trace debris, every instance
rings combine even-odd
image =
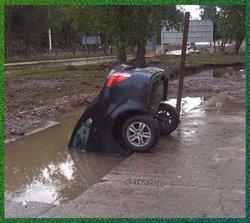
[[[27,202],[23,200],[22,203],[22,205],[26,207],[27,208],[28,207]]]

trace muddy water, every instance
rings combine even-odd
[[[206,98],[202,97],[184,97],[183,99],[182,97],[181,106],[181,114],[187,113],[188,112],[194,108],[198,106],[205,101]],[[170,104],[175,107],[176,107],[176,104],[177,100],[175,99],[169,99],[166,103]]]
[[[5,146],[5,200],[10,201],[22,202],[23,200],[28,201],[36,201],[57,204],[74,199],[82,193],[89,187],[100,180],[103,176],[120,163],[125,157],[70,151],[66,148],[71,132],[79,117],[82,109],[69,114],[60,120],[61,124],[57,125],[39,133],[18,140]],[[205,98],[199,97],[187,97],[182,99],[182,114],[186,113],[205,102],[205,112],[223,112],[228,109],[232,112],[242,112],[242,105],[231,103],[223,97],[213,97],[205,101]],[[175,106],[176,100],[171,98],[168,103]]]
[[[185,77],[186,80],[193,79],[202,79],[219,78],[224,78],[230,76],[240,75],[245,76],[245,67],[243,66],[236,66],[234,67],[228,67],[216,68],[205,70],[202,71],[197,73],[191,74],[189,76]]]
[[[15,201],[19,202],[26,201],[36,201],[57,204],[74,199],[82,193],[89,187],[100,180],[103,176],[120,163],[126,157],[86,153],[82,152],[70,151],[66,148],[71,132],[79,117],[82,109],[65,116],[62,120],[58,120],[62,123],[37,134],[27,137],[5,146],[5,200]]]
[[[17,140],[16,142],[5,145],[5,200],[10,201],[22,202],[23,200],[28,201],[36,201],[57,204],[74,199],[82,193],[89,187],[100,180],[103,176],[120,163],[126,157],[118,156],[106,155],[72,151],[67,150],[67,145],[71,132],[79,117],[82,109],[69,114],[62,119],[58,120],[61,124],[54,126],[39,133]],[[187,97],[182,99],[182,113],[187,112],[204,101],[204,98],[191,98]],[[176,100],[172,99],[167,102],[175,106]]]

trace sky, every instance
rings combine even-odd
[[[185,11],[189,11],[191,16],[191,19],[200,19],[200,15],[199,17],[200,12],[199,5],[181,5],[179,6],[185,10]]]

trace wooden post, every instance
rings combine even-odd
[[[179,74],[178,91],[176,107],[176,109],[180,117],[181,106],[181,102],[183,89],[183,83],[185,72],[185,68],[186,52],[187,44],[188,34],[189,24],[190,12],[186,12],[185,14],[184,23],[183,37],[182,46],[182,50],[180,66]]]

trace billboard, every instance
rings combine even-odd
[[[189,23],[188,42],[207,42],[212,43],[213,41],[213,22],[210,20],[190,20]],[[164,26],[161,32],[161,41],[162,45],[165,44],[182,44],[182,31],[174,30],[168,30],[168,32]]]
[[[87,45],[100,45],[101,43],[101,39],[99,35],[97,36],[85,36],[85,34],[82,38],[82,44]]]

